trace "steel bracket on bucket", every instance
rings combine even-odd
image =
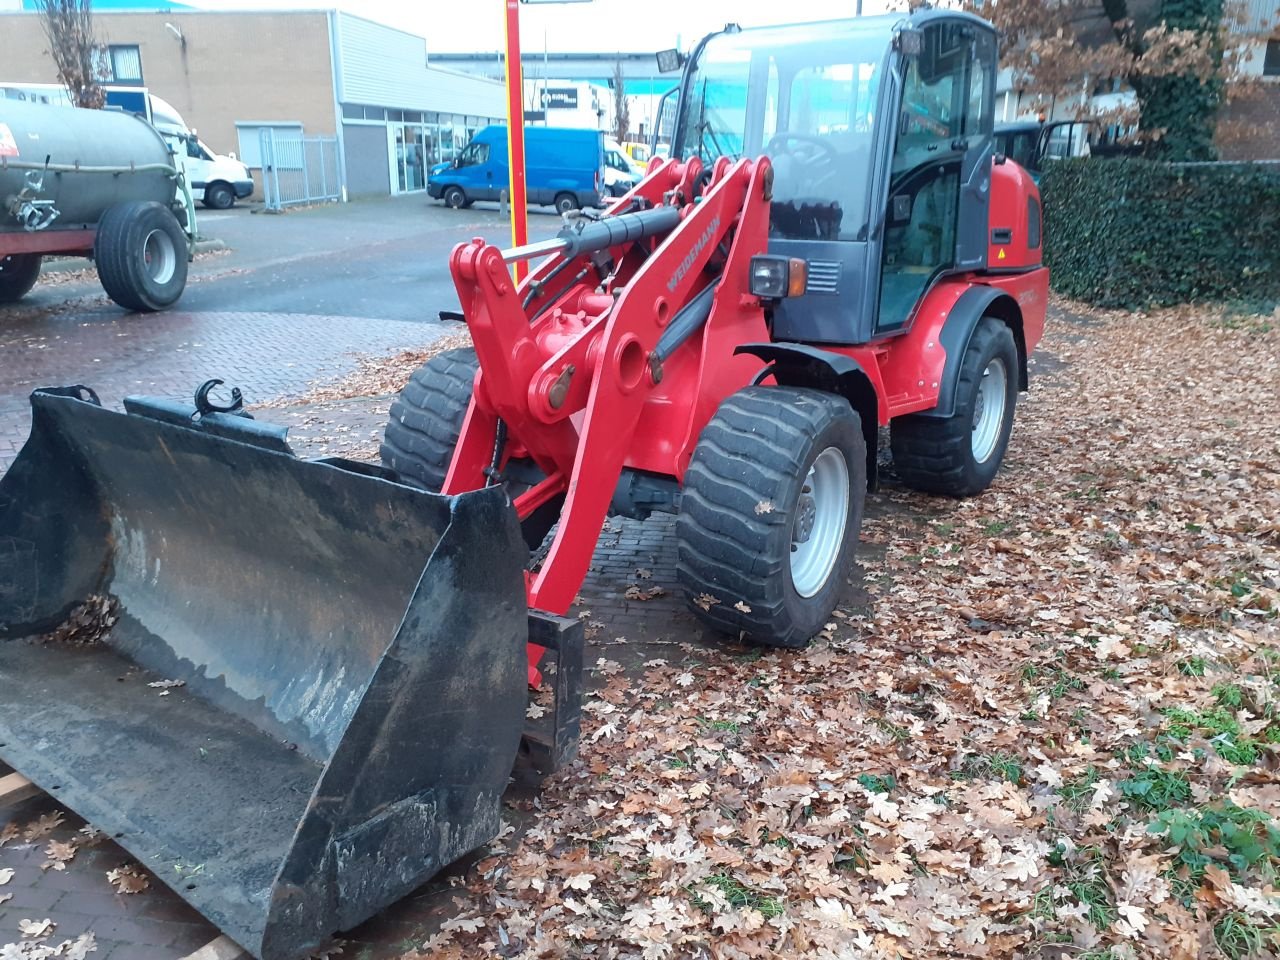
[[[583,673],[584,628],[581,621],[557,616],[534,610],[528,616],[530,642],[546,649],[550,655],[541,662],[544,680],[552,686],[552,708],[540,718],[527,720],[521,746],[522,752],[541,774],[549,774],[569,764],[576,758],[580,733]]]

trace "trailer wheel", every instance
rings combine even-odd
[[[182,295],[188,271],[186,237],[176,218],[162,203],[152,202],[126,202],[109,208],[99,221],[94,248],[94,257],[102,286],[111,299],[125,308],[142,312],[151,312],[170,307]]]
[[[843,397],[817,390],[785,387],[748,387],[726,399],[701,434],[686,476],[677,523],[678,578],[692,613],[712,628],[772,646],[801,647],[829,620],[854,555],[866,492],[866,454],[859,416]]]
[[[210,209],[222,210],[229,209],[235,204],[235,195],[232,189],[227,183],[215,182],[205,186],[202,203]]]
[[[579,204],[575,195],[571,193],[565,192],[556,195],[554,199],[554,206],[557,212],[561,214],[565,214],[570,212],[579,208]]]
[[[13,254],[0,257],[0,303],[9,303],[18,301],[30,291],[39,278],[42,259],[41,254]]]
[[[1017,397],[1018,352],[1011,330],[997,318],[984,317],[973,333],[961,365],[954,415],[945,419],[912,415],[893,419],[890,434],[895,471],[905,484],[921,491],[957,497],[970,496],[987,489],[998,471],[1010,439]]]
[[[468,208],[472,205],[473,201],[469,200],[463,190],[459,187],[455,186],[451,186],[445,190],[443,197],[445,204],[449,207],[455,209],[461,209]]]
[[[431,358],[415,372],[392,405],[380,452],[383,464],[414,484],[434,492],[441,490],[457,442],[472,393],[475,376],[479,366],[474,348],[467,347],[444,351]]]

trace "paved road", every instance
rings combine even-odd
[[[50,272],[22,303],[0,308],[0,471],[9,464],[27,435],[27,395],[38,386],[85,383],[113,404],[129,392],[186,398],[201,381],[215,376],[242,387],[252,402],[300,390],[317,378],[337,377],[353,366],[357,354],[376,354],[425,345],[445,330],[436,319],[441,309],[457,309],[457,299],[447,267],[448,253],[458,241],[479,235],[501,243],[509,234],[496,209],[453,212],[418,196],[314,208],[272,216],[238,208],[201,217],[201,233],[226,241],[231,252],[196,258],[187,291],[174,310],[155,315],[129,314],[106,299],[91,272]],[[559,218],[533,213],[530,228],[538,236],[555,231]]]

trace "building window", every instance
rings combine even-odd
[[[1280,40],[1269,40],[1265,52],[1263,67],[1263,76],[1280,76]]]
[[[141,83],[143,79],[140,52],[138,45],[110,45],[96,49],[96,64],[103,82],[114,83]]]

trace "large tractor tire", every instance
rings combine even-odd
[[[39,277],[42,258],[40,254],[13,254],[0,257],[0,303],[10,303],[18,301],[30,291]]]
[[[184,290],[188,269],[186,235],[171,211],[161,203],[133,201],[110,207],[99,221],[94,248],[94,257],[102,286],[113,301],[127,309],[143,312],[152,312],[164,309],[176,302]]]
[[[945,418],[911,415],[892,420],[890,438],[895,472],[905,484],[920,491],[956,497],[970,496],[982,492],[991,484],[1002,462],[1012,430],[1018,390],[1018,352],[1010,327],[996,318],[984,317],[974,331],[962,361],[953,416]]]
[[[859,416],[843,397],[817,390],[785,387],[748,387],[727,398],[701,434],[685,479],[677,524],[678,578],[692,613],[712,628],[769,646],[802,647],[830,618],[853,560],[861,522],[866,488],[866,449]]]
[[[380,452],[382,463],[408,482],[432,492],[439,492],[444,483],[470,402],[479,363],[474,348],[466,347],[440,352],[417,370],[392,405]],[[559,516],[563,496],[554,498],[522,522],[522,531],[531,550],[536,550],[542,543]],[[514,499],[544,479],[544,474],[531,459],[510,459],[502,469],[509,494]]]
[[[443,485],[469,404],[479,363],[474,348],[466,347],[444,351],[433,357],[415,372],[392,405],[380,452],[383,464],[414,484],[436,493]]]

